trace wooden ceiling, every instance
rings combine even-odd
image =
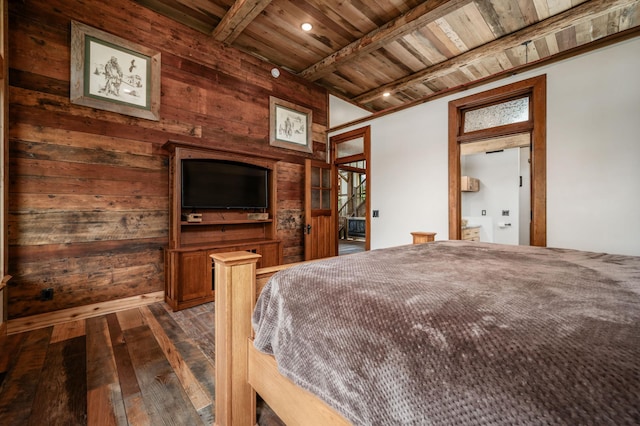
[[[259,57],[275,65],[328,88],[331,93],[374,112],[421,101],[436,94],[465,87],[573,52],[586,46],[637,35],[640,24],[640,0],[321,0],[135,0],[140,4],[206,34],[215,40]],[[299,26],[304,22],[312,23],[314,29],[305,33]]]

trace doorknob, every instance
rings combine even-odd
[[[306,226],[306,233],[309,234],[311,233],[311,226],[312,225],[308,224]]]

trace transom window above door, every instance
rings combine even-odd
[[[358,137],[356,138],[341,142],[336,144],[336,159],[340,159],[364,153],[364,137]]]
[[[463,111],[463,133],[467,133],[511,124],[526,122],[531,119],[529,106],[530,100],[530,96],[525,96],[520,98],[504,101],[491,105]]]

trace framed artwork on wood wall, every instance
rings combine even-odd
[[[161,58],[160,53],[100,30],[88,26],[78,22],[71,21],[71,80],[70,99],[72,103],[151,120],[159,121],[160,97],[160,80]]]
[[[272,96],[270,98],[270,145],[309,153],[313,153],[311,124],[312,126],[312,110]]]

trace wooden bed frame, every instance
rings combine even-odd
[[[290,264],[256,270],[256,263],[261,256],[246,251],[211,254],[215,264],[216,302],[215,311],[215,424],[219,426],[252,426],[256,424],[256,393],[260,395],[273,411],[287,424],[324,425],[347,425],[352,424],[321,400],[309,392],[299,387],[278,372],[275,359],[256,350],[252,342],[253,335],[251,318],[257,297],[271,275],[278,271],[295,265]]]
[[[256,266],[260,256],[252,253],[241,251],[211,255],[215,262],[216,295],[215,318],[215,381],[216,387],[215,424],[221,426],[253,426],[256,421],[256,392],[286,424],[325,425],[349,425],[349,420],[312,394],[302,389],[279,373],[275,359],[258,351],[253,344],[252,317],[257,296],[275,272],[283,270],[294,265],[285,265],[257,270]],[[576,419],[583,414],[596,417],[606,408],[606,418],[635,419],[638,412],[632,394],[627,392],[633,389],[637,383],[624,381],[620,375],[629,375],[628,349],[625,345],[624,350],[627,356],[615,351],[600,355],[612,356],[613,363],[604,365],[602,371],[594,369],[593,372],[606,377],[605,382],[597,379],[603,393],[590,394],[586,392],[566,393],[561,399],[553,398],[548,406],[540,399],[541,410],[531,409],[531,404],[523,404],[529,408],[519,409],[520,398],[510,402],[502,398],[514,389],[513,382],[507,382],[507,387],[487,386],[487,397],[509,408],[504,414],[514,416],[549,415],[570,421],[568,415]],[[594,341],[577,339],[574,343],[577,350],[567,354],[556,351],[554,346],[550,344],[552,361],[548,365],[552,367],[557,364],[557,356],[566,357],[565,363],[575,361],[580,368],[586,365],[578,360]],[[617,279],[624,285],[635,283],[633,279],[636,265],[620,260],[621,269],[601,276],[602,280]],[[599,271],[598,267],[613,261],[615,257],[594,257],[592,252],[577,257],[576,265],[591,271]],[[571,370],[566,374],[556,374],[562,381],[549,388],[554,392],[562,393],[561,387],[570,386],[577,376]],[[528,355],[531,349],[538,350],[547,340],[540,340],[541,332],[531,334],[535,344],[529,347],[525,343],[518,353]],[[531,386],[535,393],[528,394],[522,390],[529,397],[537,398],[545,382],[532,380],[531,384],[524,382],[526,386]],[[558,402],[576,396],[576,406],[569,410],[559,409]],[[471,385],[469,396],[485,391],[484,382]],[[625,321],[625,328],[621,328],[619,336],[633,337],[631,324]],[[620,287],[621,292],[615,293],[616,297],[623,297],[633,287]],[[566,299],[568,308],[575,307],[574,301],[583,303],[581,299]],[[571,286],[582,285],[579,281],[566,281]],[[478,416],[489,415],[479,406]],[[575,326],[586,327],[587,322],[574,322]],[[486,405],[495,411],[490,416],[499,414],[494,405]],[[537,258],[528,256],[522,259],[534,262]],[[536,374],[537,371],[524,369],[525,374]],[[486,375],[480,375],[476,380],[491,378]],[[547,322],[533,322],[544,327]],[[455,382],[452,389],[465,382]],[[462,369],[462,374],[468,374],[472,371]],[[564,337],[558,333],[554,341]],[[486,258],[482,257],[475,260],[485,262]],[[515,339],[516,346],[524,341]],[[586,375],[583,380],[590,380],[592,376]],[[420,237],[413,244],[421,244]],[[499,251],[492,256],[503,256]],[[595,290],[600,287],[586,285]],[[556,322],[550,325],[558,329]],[[455,285],[462,284],[458,278]],[[498,316],[504,311],[496,310]],[[605,357],[593,359],[604,361]],[[517,333],[523,329],[515,327]],[[576,253],[566,253],[570,257]],[[528,303],[523,299],[518,303]],[[617,394],[618,387],[623,391]],[[550,331],[542,327],[543,332]],[[436,257],[440,262],[443,257]],[[560,270],[552,269],[554,273]],[[538,313],[533,311],[529,315]]]

